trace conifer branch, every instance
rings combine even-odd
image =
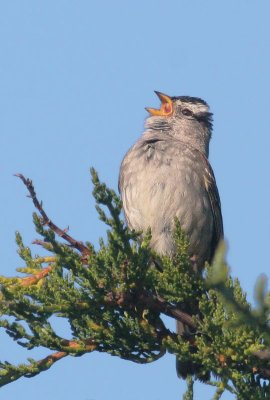
[[[214,263],[206,270],[204,279],[191,268],[188,252],[188,242],[176,220],[175,235],[176,253],[174,257],[158,256],[150,249],[151,233],[147,233],[143,239],[139,233],[129,231],[121,218],[121,202],[116,193],[100,182],[96,171],[91,169],[94,194],[100,219],[108,225],[107,244],[101,239],[99,249],[95,249],[93,245],[75,240],[65,230],[61,229],[47,216],[42,204],[37,198],[32,181],[20,174],[16,175],[23,181],[40,216],[34,215],[34,224],[40,237],[32,243],[40,246],[49,254],[44,257],[33,256],[30,249],[24,245],[20,233],[16,234],[19,255],[26,265],[18,269],[22,277],[0,277],[0,327],[19,345],[29,350],[42,346],[54,352],[40,361],[30,359],[29,364],[13,365],[7,362],[0,363],[0,387],[23,376],[32,377],[49,368],[57,361],[67,356],[79,356],[94,351],[104,352],[134,362],[143,364],[155,361],[169,352],[175,355],[183,364],[196,366],[196,377],[217,388],[214,399],[219,399],[226,389],[240,399],[252,399],[261,400],[270,397],[269,336],[269,322],[270,306],[264,278],[257,285],[256,296],[259,307],[254,311],[247,301],[238,281],[230,278],[224,255],[224,247],[218,250]],[[70,338],[58,337],[50,322],[50,317],[67,319],[70,327]],[[186,328],[182,335],[178,335],[167,328],[162,318],[163,314],[183,323]],[[189,378],[186,399],[193,399],[193,378]],[[217,381],[210,380],[211,374],[217,377]],[[183,370],[183,376],[187,377],[188,371]],[[163,267],[157,270],[155,263]]]
[[[30,364],[22,364],[17,367],[15,367],[8,363],[0,363],[1,372],[0,377],[0,387],[4,386],[7,384],[15,381],[22,377],[31,378],[48,369],[55,363],[68,355],[69,354],[65,352],[60,351],[53,353],[38,361],[30,359]]]

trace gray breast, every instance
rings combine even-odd
[[[195,257],[200,265],[210,258],[210,251],[213,232],[213,217],[209,197],[204,183],[203,166],[197,152],[190,147],[173,138],[162,140],[155,138],[146,139],[142,138],[132,147],[125,157],[121,166],[119,184],[125,216],[128,224],[131,229],[146,231],[150,226],[152,233],[151,246],[160,254],[172,255],[175,251],[172,235],[175,216],[179,219],[181,227],[186,233],[190,242],[190,255]]]

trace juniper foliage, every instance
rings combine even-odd
[[[238,399],[262,400],[270,397],[270,388],[269,384],[270,334],[269,324],[270,298],[266,288],[266,277],[258,281],[256,292],[258,308],[252,309],[237,279],[231,279],[225,260],[224,243],[218,249],[213,265],[207,267],[203,277],[195,273],[190,266],[188,254],[188,242],[180,227],[179,221],[175,222],[175,240],[177,251],[173,258],[159,256],[150,249],[151,231],[142,237],[141,233],[130,232],[121,218],[121,201],[115,192],[99,181],[96,171],[92,169],[93,192],[99,217],[108,227],[106,242],[101,238],[98,250],[90,243],[83,243],[72,238],[67,231],[59,229],[47,216],[42,205],[37,199],[32,182],[19,175],[26,186],[38,212],[33,214],[34,225],[40,238],[34,242],[45,250],[47,256],[34,256],[29,248],[24,245],[21,235],[16,233],[18,252],[26,266],[18,269],[20,276],[10,277],[0,276],[0,296],[1,312],[0,327],[19,345],[30,351],[40,346],[47,348],[51,353],[42,360],[29,359],[25,364],[14,365],[6,361],[0,362],[0,387],[23,377],[32,377],[48,369],[56,362],[67,356],[80,356],[94,351],[103,352],[141,364],[153,362],[169,352],[186,361],[200,366],[200,375],[210,377],[205,383],[217,387],[213,399],[218,399],[228,390]],[[190,328],[190,334],[177,335],[165,326],[163,315],[180,320]],[[52,317],[66,319],[70,327],[70,337],[60,337],[53,328]],[[190,400],[194,399],[193,386],[195,377],[188,377],[187,382],[187,391],[182,399]]]

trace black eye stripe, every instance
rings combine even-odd
[[[182,110],[182,114],[186,116],[192,116],[193,114],[191,110],[187,108],[183,108]]]
[[[212,116],[213,114],[209,112],[205,112],[203,113],[195,114],[194,116],[198,122],[204,124],[211,130],[212,128],[212,120],[213,120]]]

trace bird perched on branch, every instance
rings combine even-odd
[[[150,226],[152,235],[151,244],[152,248],[159,254],[172,256],[175,251],[173,235],[175,216],[180,222],[181,227],[189,239],[189,252],[192,264],[197,271],[201,271],[206,261],[210,263],[218,243],[223,236],[223,227],[220,200],[213,171],[208,161],[209,147],[212,130],[212,115],[206,102],[200,98],[187,96],[171,97],[159,92],[155,92],[161,101],[160,109],[146,108],[150,115],[146,120],[144,133],[141,137],[128,152],[122,161],[119,179],[119,188],[123,204],[124,212],[129,228],[138,231],[146,231]],[[178,324],[178,333],[183,332],[182,324]]]

